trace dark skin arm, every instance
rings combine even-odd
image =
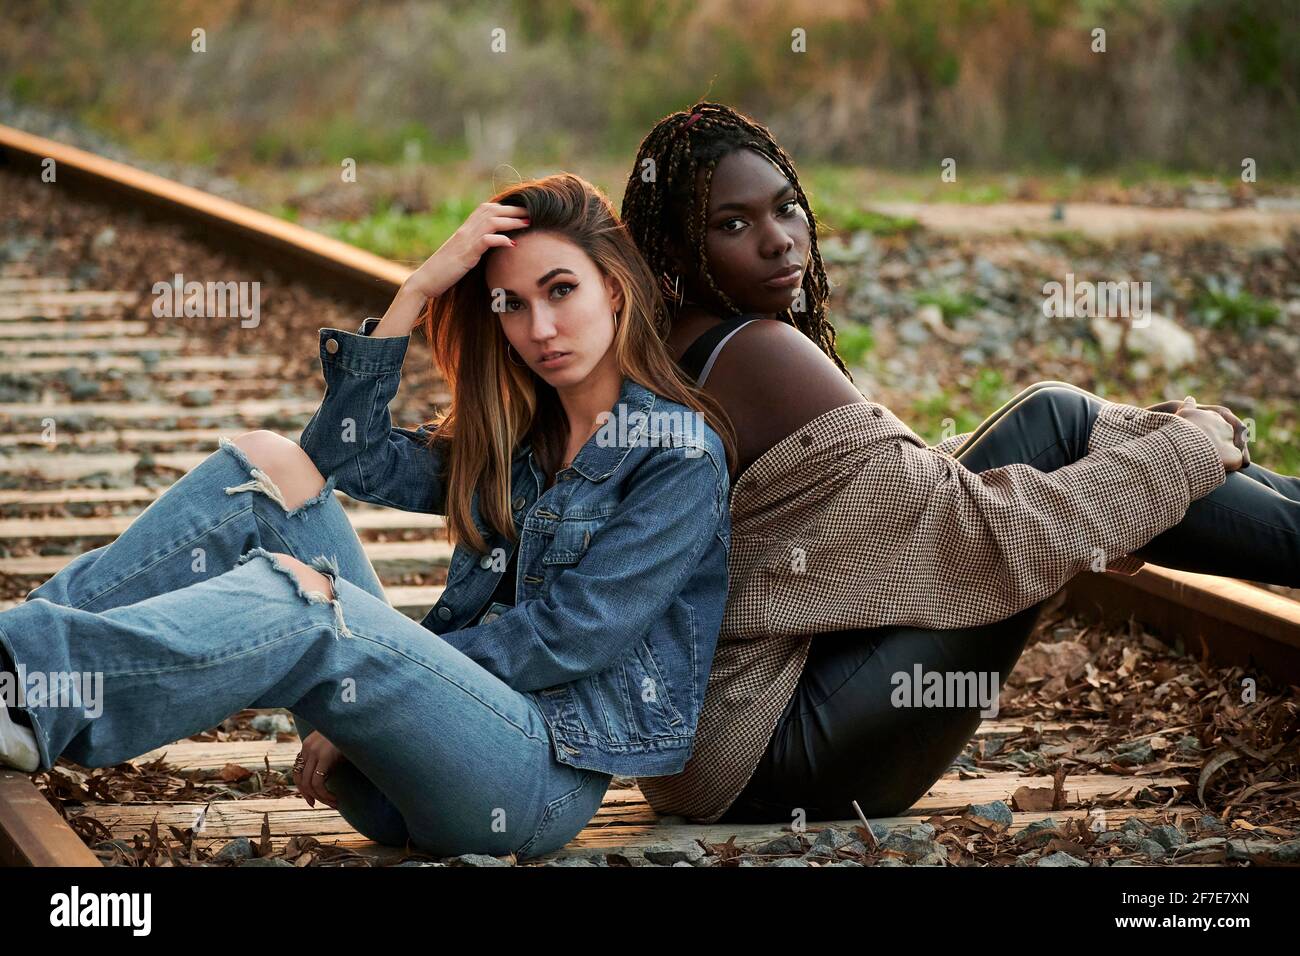
[[[848,404],[866,401],[858,390],[820,349],[798,330],[776,319],[762,319],[745,326],[732,336],[716,360],[703,389],[720,402],[735,427],[738,442],[735,481],[750,464],[775,445],[827,411]],[[668,338],[668,347],[676,360],[697,336],[720,320],[704,312],[688,314],[684,308]]]
[[[827,411],[866,399],[820,349],[798,330],[776,319],[761,319],[744,326],[729,339],[710,372],[704,390],[718,401],[731,419],[737,435],[737,463],[732,483],[766,451]],[[677,360],[696,338],[721,320],[706,311],[687,306],[674,322],[666,345]],[[1240,467],[1250,463],[1245,448],[1245,425],[1223,406],[1200,406],[1218,413],[1233,429],[1233,444],[1244,453]],[[1177,413],[1182,403],[1172,402],[1151,406],[1151,410]]]

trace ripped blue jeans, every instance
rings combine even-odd
[[[31,722],[45,770],[61,755],[85,767],[110,766],[212,727],[244,708],[288,708],[304,738],[315,728],[345,754],[326,779],[341,814],[356,830],[375,841],[444,856],[470,852],[535,857],[562,847],[595,815],[610,781],[609,775],[558,763],[543,715],[532,694],[518,692],[386,602],[380,582],[328,480],[321,493],[290,512],[271,479],[252,465],[239,447],[223,439],[219,448],[152,503],[113,543],[82,554],[0,617],[0,668],[11,673],[6,685],[31,689],[17,707]],[[336,597],[304,589],[273,552],[291,554],[330,577]]]

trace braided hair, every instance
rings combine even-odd
[[[751,148],[770,160],[789,179],[810,225],[811,265],[801,281],[806,309],[786,308],[775,317],[798,329],[821,349],[852,382],[852,377],[835,349],[835,329],[826,316],[830,289],[817,242],[816,220],[789,157],[763,125],[724,105],[701,101],[688,111],[674,113],[661,120],[642,141],[623,196],[621,216],[661,286],[665,300],[680,304],[685,291],[677,292],[670,280],[669,238],[694,254],[700,275],[719,301],[736,314],[741,311],[717,285],[710,271],[704,245],[705,227],[713,174],[720,159],[739,148]],[[671,323],[666,313],[656,317],[656,326],[665,337]],[[704,171],[703,195],[697,195],[695,184],[698,171]]]

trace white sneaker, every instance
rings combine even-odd
[[[28,773],[38,770],[40,760],[39,753],[33,731],[29,728],[15,723],[10,716],[4,703],[0,701],[0,764]]]

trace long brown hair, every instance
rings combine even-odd
[[[740,311],[716,283],[710,271],[704,245],[704,230],[713,173],[720,159],[736,149],[751,148],[767,158],[789,179],[809,222],[811,263],[802,280],[806,310],[785,309],[775,317],[800,330],[834,362],[850,382],[853,378],[835,349],[835,330],[827,315],[830,288],[817,242],[817,222],[791,160],[766,127],[746,115],[719,103],[698,102],[690,109],[665,116],[643,139],[626,185],[621,216],[665,294],[671,297],[674,285],[668,245],[670,239],[695,259],[701,277],[718,300],[736,312]],[[703,193],[698,195],[695,181],[699,170],[704,172]]]
[[[451,289],[427,303],[420,321],[432,350],[434,364],[449,386],[452,401],[446,411],[425,424],[436,429],[435,439],[448,441],[446,512],[450,539],[484,553],[487,541],[472,519],[471,500],[478,491],[480,512],[486,524],[510,540],[516,538],[511,509],[510,465],[515,448],[527,439],[549,475],[558,464],[568,439],[568,424],[556,390],[528,368],[508,361],[507,341],[486,283],[486,255]],[[669,355],[658,330],[666,325],[666,313],[658,286],[632,238],[603,191],[574,174],[562,173],[516,184],[498,193],[489,201],[526,208],[532,225],[509,232],[513,239],[536,229],[556,233],[581,248],[604,274],[620,286],[624,299],[612,344],[620,373],[661,397],[699,412],[724,441],[728,468],[734,470],[735,434],[727,417],[715,400],[691,384]]]

